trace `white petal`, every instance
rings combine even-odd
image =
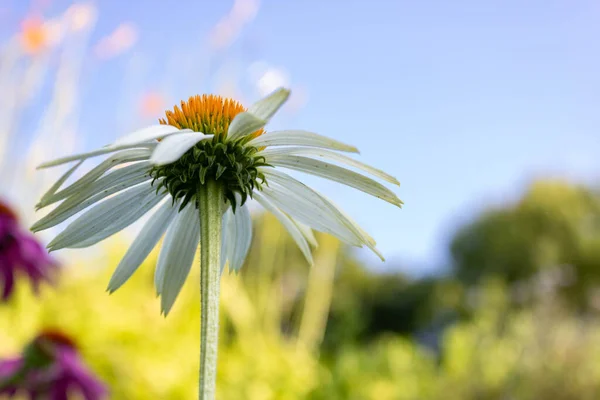
[[[173,205],[169,198],[166,203],[162,205],[159,209],[146,223],[123,257],[113,274],[109,282],[107,290],[112,293],[125,283],[133,274],[147,257],[158,242],[177,213],[177,207]]]
[[[214,135],[205,135],[199,132],[190,132],[181,134],[170,136],[162,140],[158,145],[152,154],[150,161],[156,165],[163,165],[172,163],[178,160],[185,153],[199,142],[203,140],[211,139]]]
[[[191,130],[187,129],[181,130],[175,126],[158,124],[160,125],[154,125],[140,129],[124,136],[116,140],[113,146],[135,145],[147,142],[179,133],[190,132]]]
[[[251,244],[252,236],[252,221],[248,208],[244,205],[236,210],[235,214],[233,214],[233,229],[235,232],[235,241],[230,243],[229,260],[230,269],[236,272],[240,270],[243,264]]]
[[[234,140],[243,137],[256,131],[262,128],[266,125],[268,121],[259,118],[252,114],[248,112],[243,112],[236,115],[229,126],[228,131],[227,138],[230,140]]]
[[[160,288],[161,300],[161,311],[166,315],[168,314],[186,279],[189,273],[199,243],[200,233],[200,226],[199,219],[196,208],[189,204],[183,211],[179,213],[178,218],[174,221],[172,237],[168,247],[163,247],[159,261],[163,276],[163,281]]]
[[[100,149],[89,152],[76,154],[51,161],[41,164],[36,168],[41,169],[59,165],[73,161],[78,160],[84,160],[96,156],[114,152],[116,151],[137,148],[145,148],[149,149],[154,148],[157,144],[149,144],[137,145],[130,145],[116,146],[112,145],[106,146]]]
[[[269,149],[256,153],[256,156],[263,156],[267,161],[271,159],[271,157],[284,157],[288,155],[303,155],[323,157],[346,164],[347,165],[361,170],[383,180],[399,186],[400,184],[397,179],[383,171],[361,162],[360,162],[342,154],[322,149],[309,148],[305,147],[282,147],[284,148]]]
[[[139,163],[130,165],[112,172],[96,181],[85,186],[78,192],[69,197],[53,210],[33,225],[30,229],[34,232],[44,230],[57,225],[84,209],[101,200],[113,194],[134,186],[150,179],[148,172],[149,162],[141,162]]]
[[[75,194],[89,184],[95,181],[101,176],[109,170],[114,167],[121,164],[137,161],[147,160],[150,155],[150,150],[146,149],[134,149],[120,152],[112,155],[75,182],[66,188],[42,200],[38,203],[38,207],[42,208],[49,205],[66,198],[71,195]]]
[[[289,89],[279,88],[269,95],[250,106],[247,112],[238,114],[231,123],[228,132],[228,138],[232,140],[243,137],[263,127],[277,111],[287,100],[290,94]]]
[[[46,199],[53,195],[75,171],[84,161],[85,160],[81,160],[62,175],[56,183],[52,185],[52,187],[42,196],[41,200],[42,202]]]
[[[263,193],[280,208],[292,217],[308,225],[314,229],[331,234],[345,242],[360,247],[364,242],[359,234],[358,235],[341,220],[339,214],[335,208],[313,189],[288,175],[270,168],[261,169],[267,178],[269,185],[263,187]]]
[[[350,217],[338,206],[331,200],[324,195],[317,192],[323,199],[324,201],[328,202],[337,213],[339,218],[345,225],[359,236],[368,248],[372,250],[383,262],[385,259],[381,252],[376,248],[376,243],[374,239],[365,231]]]
[[[105,228],[82,241],[66,246],[68,248],[84,248],[95,244],[119,232],[139,219],[158,204],[167,194],[161,194],[149,193],[146,197],[139,201],[137,207],[130,208],[128,212],[124,213],[117,219],[111,223],[107,224]]]
[[[376,247],[376,241],[371,237],[339,207],[324,195],[313,189],[309,188],[305,185],[287,174],[271,169],[263,171],[269,182],[280,186],[283,198],[306,197],[314,195],[318,197],[319,201],[328,209],[330,214],[333,218],[344,226],[349,232],[359,243],[367,245],[371,250],[383,260],[384,258]],[[341,236],[339,239],[344,240]]]
[[[252,114],[261,119],[268,121],[279,109],[282,105],[286,102],[290,95],[290,90],[283,88],[278,88],[273,92],[262,99],[258,101],[249,107],[248,112]]]
[[[87,211],[74,221],[47,246],[53,250],[73,245],[87,239],[99,233],[129,213],[139,207],[142,201],[149,202],[158,196],[154,194],[154,188],[148,183],[134,187],[107,200],[99,204]]]
[[[300,156],[286,155],[288,156],[275,156],[271,157],[266,161],[271,165],[288,168],[318,176],[350,186],[395,205],[401,207],[403,203],[393,192],[381,184],[365,176],[339,166],[318,160]]]
[[[299,130],[285,130],[283,131],[274,131],[265,133],[249,141],[248,144],[257,147],[282,146],[307,146],[355,153],[359,152],[357,148],[316,133]]]
[[[181,222],[180,220],[184,215],[180,212],[175,215],[174,219],[167,229],[158,257],[154,278],[154,282],[157,296],[161,294],[164,281],[164,277],[167,264],[166,259],[168,254],[170,254],[170,247],[174,245],[175,241],[176,233]],[[177,201],[174,204],[174,208],[179,209],[180,203],[181,202]]]
[[[230,243],[229,237],[230,239],[235,233],[229,233],[230,226],[234,226],[229,222],[233,217],[233,213],[231,208],[228,208],[224,213],[222,219],[221,242],[221,253],[220,251],[221,268],[220,272],[223,273],[225,267],[228,260]]]
[[[311,265],[313,265],[313,260],[310,248],[306,239],[295,223],[264,196],[261,193],[255,192],[252,197],[268,211],[272,213],[283,225],[290,234],[309,263]]]
[[[312,230],[309,226],[298,221],[293,218],[290,217],[290,218],[298,228],[309,244],[316,248],[318,247],[318,243],[314,234]]]

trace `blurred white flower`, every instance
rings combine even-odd
[[[134,46],[138,38],[138,29],[131,23],[122,23],[110,34],[99,41],[95,47],[95,53],[99,58],[104,59],[112,58],[125,52]]]

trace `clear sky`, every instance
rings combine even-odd
[[[514,197],[533,176],[558,174],[593,182],[600,174],[600,3],[596,0],[500,0],[414,1],[386,0],[356,1],[346,0],[263,0],[257,15],[232,50],[249,61],[263,59],[286,68],[295,82],[301,82],[310,95],[307,104],[294,117],[274,121],[272,128],[288,127],[312,130],[359,146],[362,160],[394,174],[403,184],[397,191],[406,204],[402,210],[343,187],[315,179],[308,180],[339,203],[376,238],[382,251],[389,259],[388,267],[406,266],[425,272],[444,263],[447,236],[457,222],[473,215],[482,203]],[[231,8],[231,1],[106,1],[97,2],[100,12],[95,35],[101,36],[123,21],[131,21],[139,27],[140,37],[134,51],[145,73],[129,75],[134,82],[124,83],[124,71],[131,67],[131,59],[121,58],[90,69],[84,79],[85,92],[80,129],[89,125],[92,139],[87,141],[85,147],[104,144],[121,132],[113,110],[123,85],[169,86],[164,74],[176,74],[179,56],[184,67],[190,54],[201,54],[203,48],[198,40]],[[173,96],[185,97],[206,90],[198,77],[168,88]],[[47,6],[45,13],[64,9],[66,2],[54,1]],[[376,267],[386,268],[373,257],[364,255]],[[11,7],[20,7],[18,0]]]

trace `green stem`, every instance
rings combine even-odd
[[[221,249],[222,207],[224,199],[222,187],[212,180],[208,180],[205,184],[199,187],[197,194],[200,218],[201,232],[200,248],[201,260],[201,323],[199,399],[204,400],[214,400],[216,391],[217,354],[218,348],[219,318],[220,255]]]

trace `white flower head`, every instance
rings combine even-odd
[[[48,246],[50,250],[90,246],[122,230],[152,210],[156,209],[131,245],[112,276],[107,289],[112,292],[119,288],[136,270],[166,233],[158,258],[155,275],[155,284],[165,315],[170,310],[190,270],[200,238],[198,189],[209,181],[216,182],[223,189],[221,269],[227,264],[232,271],[240,270],[250,246],[252,233],[251,220],[246,201],[251,197],[277,217],[293,238],[308,261],[312,264],[311,246],[316,244],[312,230],[326,232],[353,246],[368,247],[381,257],[372,238],[328,198],[282,171],[281,167],[300,171],[348,185],[400,207],[402,203],[392,191],[367,175],[399,186],[398,180],[382,171],[348,157],[345,153],[358,153],[357,148],[315,133],[298,130],[264,132],[264,126],[289,97],[290,91],[281,87],[246,110],[236,101],[211,95],[195,96],[166,112],[166,120],[118,139],[115,143],[97,150],[67,157],[43,164],[40,169],[77,161],[41,199],[38,209],[62,201],[56,208],[32,226],[33,232],[48,229],[87,209],[64,229]],[[62,185],[87,158],[106,154],[110,156],[72,184],[61,190]]]

